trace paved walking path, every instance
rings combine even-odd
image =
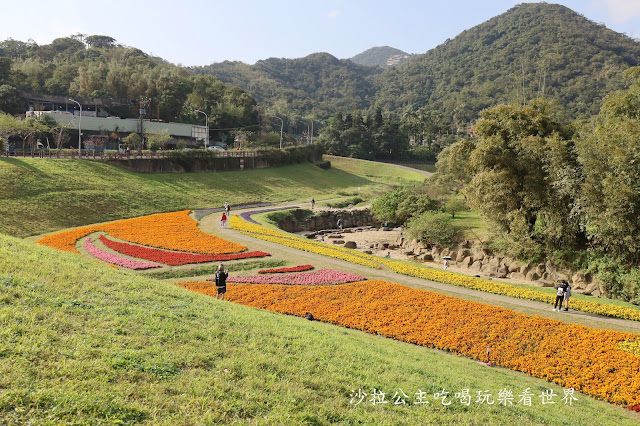
[[[357,272],[371,279],[380,279],[445,294],[452,296],[511,309],[528,314],[541,316],[595,328],[599,328],[640,333],[640,322],[600,316],[595,314],[578,311],[560,312],[553,312],[550,304],[489,293],[395,273],[386,268],[379,270],[314,253],[310,253],[263,240],[257,239],[230,228],[219,229],[219,234],[225,235],[226,239],[246,245],[252,250],[262,250],[274,253],[286,253],[298,264],[308,263],[313,264],[320,262],[339,270],[347,270]],[[202,227],[211,229],[211,225],[216,227],[219,219],[216,214],[203,218]],[[271,207],[282,206],[287,204],[279,204]]]

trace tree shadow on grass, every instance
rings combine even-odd
[[[46,177],[48,175],[38,168],[34,166],[23,160],[15,158],[0,158],[0,161],[14,166],[28,170],[38,175]]]

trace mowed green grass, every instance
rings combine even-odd
[[[426,175],[414,171],[397,167],[395,165],[356,159],[328,155],[324,155],[323,158],[331,162],[332,168],[337,168],[349,173],[373,179],[384,178],[386,182],[400,184],[407,181],[414,182],[421,182],[425,180]]]
[[[571,407],[560,403],[563,389],[516,372],[483,366],[464,358],[331,325],[253,309],[190,292],[167,283],[118,270],[82,258],[0,234],[0,424],[214,424],[225,423],[294,424],[578,424],[637,424],[640,418],[631,412],[579,394]],[[540,397],[534,396],[530,407],[517,403],[518,395],[527,388],[536,395],[550,389],[559,395],[556,404],[542,405]],[[455,401],[446,407],[432,395],[443,390],[451,397],[467,388],[473,397],[470,407]],[[516,398],[512,406],[498,405],[498,392],[510,388]],[[387,404],[373,405],[369,401],[374,388],[386,393]],[[492,393],[494,405],[475,403],[478,390]],[[360,389],[368,394],[359,405],[351,404],[351,396]],[[430,404],[414,405],[418,391],[424,392]],[[394,393],[407,395],[406,404],[395,404]]]
[[[412,168],[433,173],[436,172],[436,166],[434,163],[418,162],[405,162],[401,163],[395,163],[402,166],[403,166]]]
[[[389,183],[397,183],[421,178],[420,174],[404,171],[390,182],[388,177],[397,168],[387,165],[376,168],[366,175],[356,174],[347,167],[333,167],[327,171],[309,163],[266,169],[213,173],[169,173],[149,174],[135,173],[104,163],[82,160],[30,159],[1,158],[0,163],[0,233],[24,238],[66,228],[162,212],[222,206],[226,200],[234,205],[262,202],[275,202],[302,199],[309,200],[314,197],[318,200],[336,197],[343,193],[356,193],[360,189],[371,195],[383,191]],[[348,164],[352,160],[346,159],[340,164]]]

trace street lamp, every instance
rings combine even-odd
[[[307,144],[309,144],[309,138],[310,128],[309,124],[305,122],[304,124],[308,125],[307,126]]]
[[[81,151],[81,126],[82,112],[82,108],[81,104],[77,101],[73,99],[69,98],[68,100],[73,102],[77,104],[79,107],[79,117],[78,130],[79,134],[78,143],[78,154],[80,157]]]
[[[194,111],[201,113],[205,115],[206,123],[205,125],[207,129],[206,134],[205,141],[205,145],[204,147],[206,151],[208,145],[209,139],[208,117],[208,116],[205,112],[200,110],[194,109]]]
[[[280,142],[280,149],[282,149],[283,133],[283,122],[282,118],[276,116],[272,116],[272,118],[276,118],[280,120],[281,122]]]

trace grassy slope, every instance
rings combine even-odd
[[[391,183],[398,183],[402,180],[420,182],[424,180],[426,176],[409,170],[396,167],[393,165],[368,161],[328,155],[323,158],[331,162],[332,168],[337,168],[353,174],[370,178],[374,178],[383,177],[387,181]]]
[[[220,206],[227,200],[233,205],[265,201],[275,202],[287,200],[334,197],[339,193],[354,193],[360,187],[370,192],[381,190],[382,182],[387,182],[395,167],[386,165],[373,173],[357,175],[344,168],[335,167],[326,171],[308,163],[277,168],[216,173],[144,174],[135,173],[103,163],[77,160],[4,159],[0,160],[0,233],[23,237],[40,234],[65,228],[162,212]],[[401,176],[391,182],[421,179],[417,173],[403,171]]]
[[[596,417],[601,424],[638,424],[638,415],[581,395],[571,408],[562,404],[544,405],[535,396],[531,407],[470,404],[470,408],[456,403],[446,408],[434,401],[433,394],[444,388],[452,394],[468,387],[473,395],[480,390],[490,390],[496,398],[500,389],[511,388],[516,396],[529,386],[536,395],[549,388],[562,396],[562,389],[511,371],[484,367],[470,360],[329,325],[252,309],[183,290],[162,282],[123,272],[75,256],[0,235],[0,389],[0,423],[102,423],[148,421],[158,424],[226,423],[235,421],[288,424],[368,423],[373,424],[591,424]],[[351,390],[361,388],[367,392],[374,387],[389,393],[388,398],[401,388],[412,401],[418,389],[429,393],[430,406],[373,406],[367,402],[355,407],[349,403]]]

